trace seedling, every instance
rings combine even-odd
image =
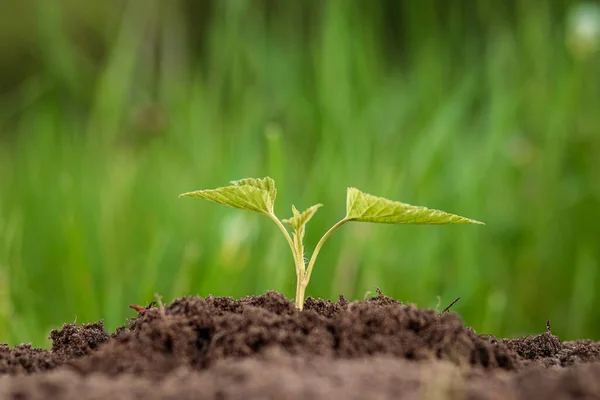
[[[352,187],[347,189],[346,216],[331,227],[318,242],[308,262],[304,255],[304,246],[303,241],[306,224],[323,204],[315,204],[301,213],[292,205],[292,218],[280,220],[274,213],[274,205],[277,193],[274,180],[269,177],[264,178],[248,178],[231,182],[231,185],[215,189],[201,190],[185,193],[179,196],[197,197],[232,207],[255,212],[265,215],[275,222],[285,237],[291,249],[295,265],[297,279],[295,303],[299,310],[303,309],[305,293],[317,257],[324,243],[334,232],[347,222],[365,222],[395,224],[482,224],[484,223],[441,211],[419,206],[415,206],[370,195]],[[284,224],[289,225],[293,231],[291,236]]]

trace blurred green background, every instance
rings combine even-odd
[[[378,285],[387,295],[425,307],[444,306],[460,295],[454,310],[479,332],[510,336],[544,331],[547,318],[561,339],[600,338],[600,279],[598,275],[600,210],[600,71],[598,3],[574,1],[385,1],[115,0],[95,3],[72,0],[3,0],[0,18],[0,342],[48,346],[48,331],[67,322],[104,321],[111,331],[135,314],[127,305],[149,303],[158,291],[166,302],[185,294],[243,296],[275,289],[292,298],[295,286],[294,265],[282,235],[269,219],[194,199],[177,199],[181,192],[226,185],[230,180],[271,175],[280,189],[276,209],[281,218],[289,217],[291,203],[302,209],[319,201],[325,205],[309,224],[306,240],[308,253],[326,229],[344,215],[346,186],[355,186],[369,193],[447,211],[487,222],[486,226],[404,226],[349,224],[334,235],[322,250],[306,294],[314,297],[361,299]]]

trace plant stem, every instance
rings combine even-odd
[[[273,214],[268,214],[268,215],[276,224],[284,235],[289,245],[294,256],[294,261],[296,261],[296,252],[294,243],[289,233],[285,227],[279,219]]]
[[[301,310],[303,303],[303,295],[301,296],[302,300],[299,300],[300,299],[299,294],[302,284],[305,273],[304,263],[303,259],[303,255],[301,251],[299,255],[295,245],[295,244],[284,225],[282,223],[274,214],[267,214],[276,224],[284,235],[291,249],[295,265],[296,271],[297,280],[296,295],[296,303],[297,307]],[[302,247],[301,238],[300,240],[298,237],[300,250]],[[298,302],[302,301],[302,306],[298,307]]]
[[[311,257],[306,271],[303,275],[302,279],[298,281],[296,305],[299,310],[303,310],[304,300],[304,296],[306,288],[310,280],[310,277],[317,257],[323,245],[328,238],[340,227],[345,223],[349,221],[348,219],[344,218],[339,221],[328,230],[318,242]]]
[[[302,241],[302,237],[301,232],[295,231],[293,242],[294,242],[296,251],[295,256],[295,261],[298,268],[301,273],[300,275],[303,277],[305,273],[304,254],[304,247]]]
[[[307,285],[303,284],[303,281],[298,281],[296,292],[296,297],[295,302],[297,309],[301,311],[303,310],[304,302],[305,292]]]
[[[298,303],[303,301],[304,296],[301,293],[301,283],[303,279],[306,272],[306,267],[304,263],[304,253],[303,249],[302,236],[300,231],[296,230],[293,239],[295,246],[296,251],[294,255],[294,261],[296,265],[296,275],[297,279],[296,286],[296,293],[295,300],[297,308],[302,309],[302,304],[298,307]]]
[[[305,276],[306,284],[308,284],[316,259],[323,245],[328,238],[339,228],[344,224],[350,220],[344,218],[339,221],[328,230],[323,236],[317,244],[311,257],[308,266]]]

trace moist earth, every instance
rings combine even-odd
[[[183,297],[165,306],[133,306],[138,315],[112,334],[106,333],[102,322],[81,325],[65,324],[62,329],[51,331],[52,349],[48,350],[22,345],[11,348],[0,344],[0,399],[276,399],[396,399],[400,398],[475,399],[600,398],[600,342],[584,341],[561,342],[551,331],[549,323],[542,334],[515,339],[504,339],[478,334],[453,313],[422,309],[388,298],[378,291],[378,295],[363,301],[349,302],[342,297],[336,302],[308,298],[302,313],[280,293],[272,292],[239,300],[223,297]]]

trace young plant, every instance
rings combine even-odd
[[[322,205],[317,203],[300,213],[292,204],[292,218],[281,220],[274,214],[274,205],[277,193],[274,180],[269,177],[263,178],[248,178],[231,182],[231,185],[215,189],[201,190],[185,193],[179,196],[197,197],[232,207],[255,212],[265,215],[275,222],[285,237],[291,249],[295,265],[297,280],[295,303],[299,310],[303,309],[305,293],[317,257],[325,241],[339,228],[347,222],[365,222],[395,224],[482,224],[484,223],[441,211],[419,206],[414,206],[367,194],[355,188],[347,188],[346,216],[331,227],[318,242],[309,261],[305,264],[303,240],[307,223]],[[293,231],[291,236],[284,224],[289,225]]]

